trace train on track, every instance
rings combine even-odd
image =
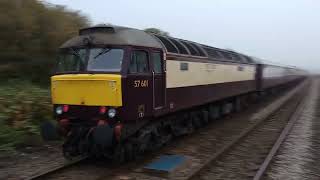
[[[112,158],[121,161],[134,159],[137,155],[163,145],[173,137],[192,132],[193,130],[206,125],[209,121],[234,111],[239,111],[251,98],[282,86],[299,82],[307,75],[306,71],[293,67],[280,66],[261,62],[249,56],[229,50],[216,48],[190,41],[162,35],[147,33],[141,30],[118,26],[105,25],[86,28],[79,30],[79,35],[67,41],[61,46],[55,72],[51,79],[51,85],[52,101],[54,105],[54,115],[58,122],[60,131],[66,136],[63,148],[64,156],[69,157],[84,155]]]

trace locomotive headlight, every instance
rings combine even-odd
[[[108,111],[108,117],[110,118],[114,118],[116,114],[116,110],[114,108],[110,108]]]
[[[63,113],[63,109],[62,106],[58,106],[55,111],[57,113],[55,114],[61,115]]]

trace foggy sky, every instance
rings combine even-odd
[[[221,48],[226,48],[235,50],[246,54],[282,64],[292,65],[301,67],[320,72],[320,51],[319,47],[320,39],[320,1],[316,0],[267,0],[263,1],[259,0],[163,0],[157,1],[141,0],[50,0],[45,1],[55,4],[66,5],[69,9],[78,10],[89,16],[93,24],[104,23],[109,23],[141,29],[152,27],[156,27],[168,32],[172,36],[189,40]]]

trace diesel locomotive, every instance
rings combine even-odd
[[[54,115],[58,122],[61,132],[66,136],[63,148],[64,156],[69,157],[84,155],[113,158],[118,161],[130,160],[136,157],[136,155],[163,145],[173,137],[192,132],[194,129],[204,126],[210,120],[240,109],[251,96],[286,84],[298,82],[305,77],[306,72],[297,68],[266,64],[251,57],[237,52],[212,47],[194,42],[167,36],[147,33],[141,30],[118,26],[105,25],[86,28],[79,30],[79,35],[65,42],[60,48],[55,73],[51,78],[52,101],[54,106]]]

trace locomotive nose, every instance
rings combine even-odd
[[[88,106],[112,106],[117,107],[122,106],[121,81],[121,75],[113,74],[70,74],[66,75],[58,75],[51,77],[51,85],[52,100],[53,104],[83,105]]]

